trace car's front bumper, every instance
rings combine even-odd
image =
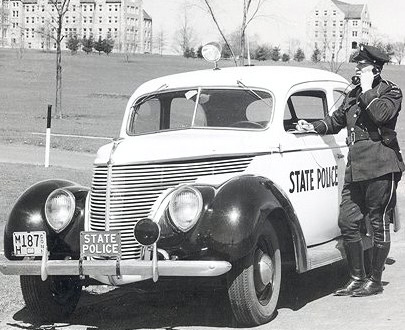
[[[174,261],[170,260],[155,261],[135,260],[44,260],[26,260],[16,261],[4,260],[0,262],[0,271],[6,275],[41,275],[44,281],[48,275],[66,275],[113,276],[136,275],[143,279],[153,278],[155,281],[160,276],[216,276],[221,275],[227,272],[231,269],[231,264],[226,261],[190,261],[178,260]]]

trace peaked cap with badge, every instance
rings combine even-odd
[[[390,59],[388,55],[384,52],[378,48],[373,46],[368,45],[360,44],[358,53],[353,57],[353,61],[358,62],[363,60],[377,66],[381,67],[386,63],[390,61]]]

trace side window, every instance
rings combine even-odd
[[[315,91],[304,91],[298,92],[290,96],[285,107],[284,122],[284,127],[286,131],[294,130],[296,124],[299,119],[303,119],[309,122],[312,122],[316,120],[323,119],[327,113],[327,103],[326,96],[325,92],[321,91]]]
[[[334,90],[333,92],[334,104],[331,110],[332,111],[339,108],[342,104],[346,96],[346,94],[344,91],[338,90]]]

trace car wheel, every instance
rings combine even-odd
[[[42,281],[40,276],[20,276],[20,282],[22,293],[26,306],[34,318],[44,321],[62,321],[71,315],[75,309],[81,295],[82,287],[79,277],[75,276],[50,276],[46,281]]]
[[[259,238],[253,251],[247,256],[239,260],[233,264],[232,269],[228,274],[228,293],[232,309],[237,322],[242,325],[251,326],[258,325],[269,322],[272,318],[276,310],[280,290],[281,278],[281,256],[277,236],[271,225],[266,223],[265,230]]]

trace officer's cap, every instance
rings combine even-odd
[[[368,45],[360,44],[358,52],[353,58],[353,61],[358,62],[364,60],[369,63],[378,66],[382,67],[385,63],[390,61],[389,56],[384,52],[378,48],[373,46]]]

